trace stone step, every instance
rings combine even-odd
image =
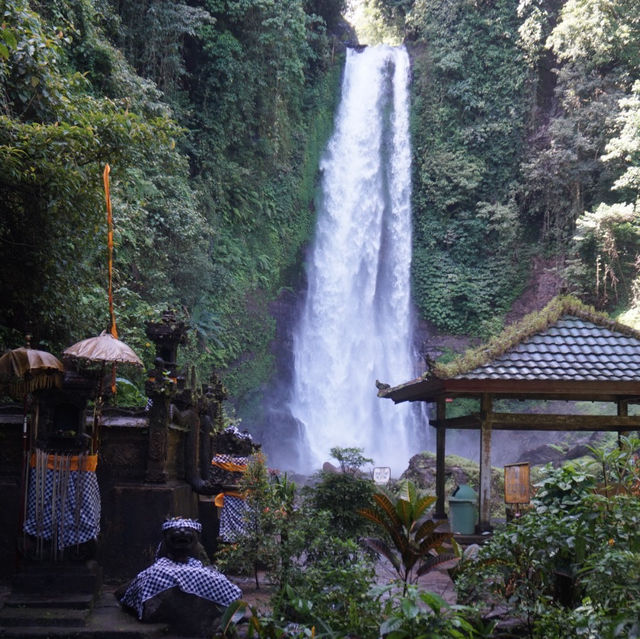
[[[20,608],[4,607],[0,612],[0,627],[44,627],[48,628],[53,627],[84,627],[90,614],[90,610],[86,609],[81,610],[66,608]]]
[[[45,595],[41,594],[20,593],[11,592],[4,601],[5,608],[49,608],[72,609],[90,609],[93,605],[95,598],[92,593],[64,593],[58,594],[54,593]]]
[[[36,564],[24,566],[13,578],[12,589],[14,593],[34,594],[49,593],[64,594],[87,593],[96,593],[100,588],[102,581],[102,568],[95,563],[88,562],[84,564],[71,565],[67,564]]]
[[[150,628],[141,625],[141,629],[110,629],[96,630],[89,628],[62,628],[24,627],[8,628],[0,626],[0,638],[5,639],[154,639],[159,638],[168,639],[166,632],[166,626],[160,627],[156,625]]]
[[[0,639],[152,639],[159,638],[168,639],[168,623],[142,623],[122,609],[114,595],[115,585],[101,589],[91,609],[58,608],[57,617],[70,621],[75,613],[81,613],[83,625],[42,625],[43,620],[50,624],[54,619],[50,616],[46,616],[47,608],[39,606],[40,602],[32,600],[36,605],[27,604],[24,608],[8,605],[8,600],[12,600],[15,604],[21,596],[25,602],[26,594],[18,595],[12,592],[0,593],[0,628]],[[75,605],[80,602],[77,595],[70,595],[66,602]],[[15,625],[17,616],[22,623],[31,625]],[[55,597],[64,602],[64,595],[60,594]],[[31,611],[25,616],[24,611]],[[33,620],[29,615],[34,615]]]

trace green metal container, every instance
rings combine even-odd
[[[449,499],[450,528],[453,533],[468,535],[474,534],[476,525],[478,518],[478,494],[468,485],[463,484],[457,487],[452,494]]]

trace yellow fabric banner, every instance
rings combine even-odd
[[[224,501],[225,495],[238,498],[243,499],[245,498],[243,494],[235,491],[231,491],[227,492],[222,492],[215,496],[214,505],[219,508],[224,508]]]
[[[98,455],[94,454],[81,457],[77,456],[72,456],[70,459],[70,464],[68,468],[71,471],[77,471],[79,470],[92,472],[96,472],[98,460]],[[65,466],[66,466],[66,455],[49,454],[47,460],[47,468],[50,470],[59,470]],[[32,468],[36,468],[36,454],[32,453],[30,460],[30,465]],[[79,462],[81,458],[83,462]]]

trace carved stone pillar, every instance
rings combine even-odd
[[[164,363],[161,359],[156,358],[156,367],[152,370],[146,383],[146,392],[150,400],[149,415],[149,429],[147,465],[145,480],[154,483],[166,483],[167,477],[168,429],[170,418],[170,407],[171,399],[176,391],[174,382],[164,374]]]
[[[154,342],[156,346],[156,357],[162,359],[165,367],[169,372],[169,376],[175,378],[177,375],[177,367],[176,363],[178,346],[186,343],[186,335],[188,328],[185,322],[177,320],[174,312],[170,310],[165,310],[162,315],[161,321],[157,322],[146,322],[146,333],[150,340]]]

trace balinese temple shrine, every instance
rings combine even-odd
[[[0,571],[12,591],[0,613],[0,627],[18,625],[31,597],[50,596],[48,614],[54,618],[57,598],[82,595],[89,610],[103,582],[129,579],[153,562],[163,523],[170,517],[194,518],[202,524],[201,542],[210,556],[215,552],[220,532],[219,513],[224,513],[225,530],[233,532],[235,514],[244,508],[236,484],[249,455],[259,448],[248,435],[234,429],[224,432],[222,405],[227,393],[215,373],[206,383],[197,384],[192,371],[181,372],[176,364],[179,345],[184,344],[188,327],[167,311],[159,321],[146,324],[146,334],[156,347],[156,361],[146,375],[147,406],[138,408],[121,408],[110,406],[113,367],[110,363],[85,361],[72,357],[58,357],[31,348],[13,349],[13,359],[0,359],[0,423]],[[24,352],[35,362],[34,351],[47,362],[29,363]],[[117,362],[118,372],[129,364]],[[110,335],[91,339],[111,340]]]

